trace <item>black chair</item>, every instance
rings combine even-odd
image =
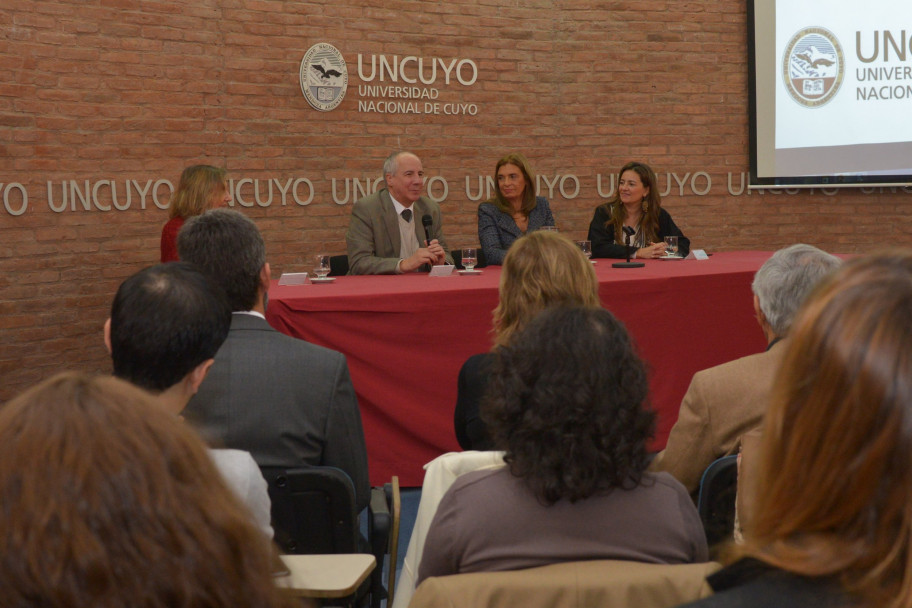
[[[334,467],[287,468],[283,467],[259,467],[267,483],[271,504],[271,516],[275,542],[284,554],[326,554],[371,553],[378,562],[370,577],[353,596],[342,601],[346,606],[363,606],[369,597],[372,608],[379,608],[381,601],[387,597],[382,574],[384,559],[390,548],[390,535],[394,524],[398,528],[398,519],[394,522],[386,494],[382,488],[373,488],[368,513],[368,538],[366,544],[361,537],[352,481],[346,473]],[[396,566],[393,562],[390,567],[393,571]]]
[[[450,251],[452,258],[457,269],[462,270],[465,268],[461,261],[461,248],[459,249],[455,249]],[[479,247],[477,250],[477,262],[474,268],[483,268],[487,266],[486,259],[482,249]]]
[[[349,270],[349,263],[347,254],[343,254],[339,255],[330,256],[330,271],[328,276],[340,276],[347,275]]]
[[[732,539],[734,531],[738,468],[737,455],[729,455],[718,459],[708,466],[701,479],[697,507],[707,538],[707,543],[711,547],[725,541]]]

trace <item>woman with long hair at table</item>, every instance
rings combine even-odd
[[[624,232],[625,226],[635,231],[631,239],[632,258],[659,258],[665,255],[664,237],[675,235],[678,239],[678,254],[683,257],[689,254],[690,242],[676,225],[670,215],[662,206],[656,175],[648,165],[638,162],[629,162],[619,170],[616,194],[612,199],[597,207],[589,228],[588,238],[591,242],[592,256],[596,258],[627,258],[627,250]]]
[[[210,209],[225,205],[233,201],[227,180],[227,171],[223,168],[206,165],[195,165],[185,168],[182,172],[178,186],[170,202],[169,220],[163,227],[160,246],[162,263],[179,260],[176,243],[178,232],[188,218],[199,215]]]
[[[745,522],[745,544],[734,549],[735,562],[708,579],[717,594],[693,606],[730,607],[855,606],[889,608],[912,607],[912,350],[912,251],[892,251],[851,260],[812,295],[791,327],[791,341],[779,371],[763,431],[750,519]]]
[[[526,234],[546,226],[554,226],[555,222],[547,198],[535,195],[535,175],[528,160],[521,153],[512,153],[503,157],[495,165],[495,197],[478,205],[478,232],[479,240],[487,264],[501,265],[508,250],[517,239]]]
[[[537,231],[529,234],[517,240],[504,259],[499,290],[499,303],[494,312],[494,350],[509,343],[513,334],[538,313],[546,308],[559,305],[601,307],[598,291],[598,282],[591,263],[570,239],[554,231]],[[459,445],[466,450],[491,450],[491,442],[479,413],[479,405],[486,387],[493,353],[474,354],[463,365],[459,373],[457,401],[454,413],[454,426]]]
[[[124,381],[110,377],[94,377],[78,373],[62,373],[34,387],[0,408],[0,506],[0,586],[3,606],[92,607],[272,607],[289,605],[274,584],[270,543],[224,483],[201,440],[181,420],[163,409],[150,395]]]
[[[623,325],[608,311],[594,308],[560,307],[544,311],[513,336],[509,344],[498,349],[482,411],[496,448],[504,450],[506,466],[461,474],[442,498],[427,535],[417,583],[428,577],[470,572],[516,570],[561,562],[607,559],[673,564],[707,561],[708,549],[697,511],[686,489],[667,473],[648,473],[647,442],[653,433],[655,414],[644,407],[649,392],[646,371]]]

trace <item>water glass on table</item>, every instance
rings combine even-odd
[[[461,254],[461,262],[465,269],[469,271],[473,271],[475,266],[477,263],[477,248],[463,248]]]
[[[315,256],[315,263],[314,272],[318,279],[325,279],[330,271],[329,255],[325,254],[319,254]]]
[[[664,238],[665,244],[665,250],[666,256],[671,257],[676,257],[678,253],[678,236],[667,236]]]

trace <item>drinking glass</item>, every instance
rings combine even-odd
[[[461,261],[466,270],[472,271],[477,263],[477,252],[476,248],[462,248],[462,254]]]
[[[329,255],[325,254],[319,254],[315,256],[315,266],[314,270],[318,279],[325,279],[330,271]]]
[[[665,251],[667,256],[677,256],[678,250],[678,236],[667,236],[664,238],[665,244]]]
[[[579,240],[581,241],[576,241],[576,243],[587,258],[591,258],[592,253],[591,250],[591,241],[587,240]]]

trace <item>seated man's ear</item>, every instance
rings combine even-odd
[[[196,394],[200,385],[205,378],[211,366],[214,362],[214,359],[207,359],[201,363],[195,368],[192,370],[188,376],[189,388],[190,395]]]
[[[260,283],[264,293],[268,292],[270,286],[271,276],[271,270],[268,262],[262,266],[260,273]]]
[[[112,352],[111,341],[111,320],[112,319],[108,318],[105,323],[103,332],[105,345],[109,354],[113,353]]]

